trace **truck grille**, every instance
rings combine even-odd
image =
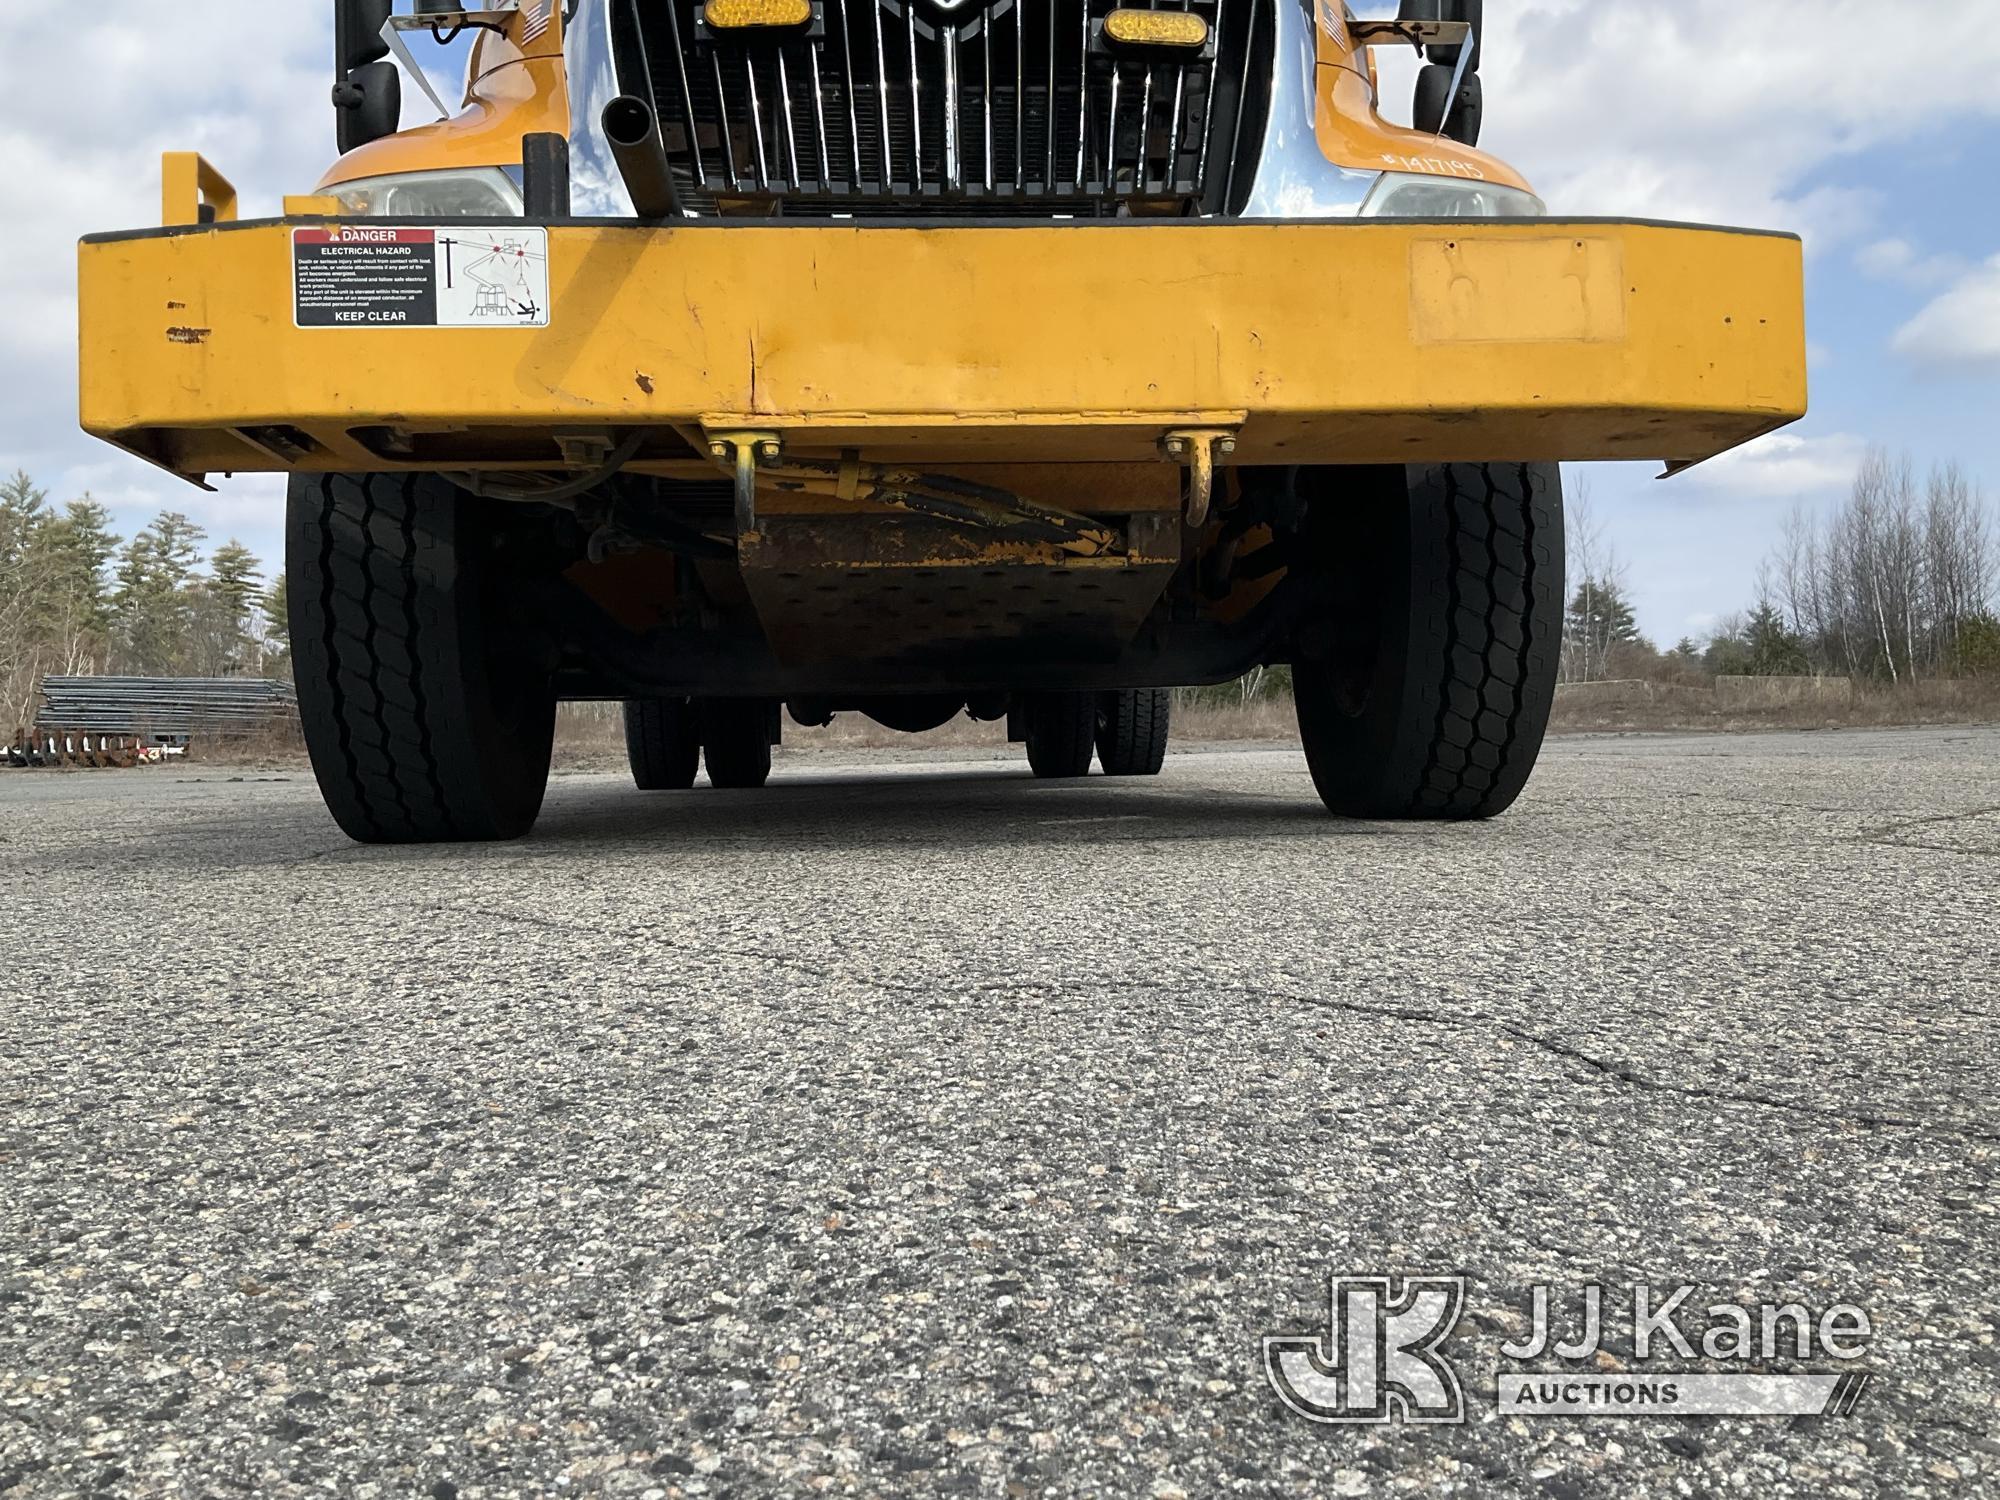
[[[699,0],[638,0],[645,60],[682,204],[697,214],[1097,216],[1119,213],[1230,212],[1249,190],[1249,171],[1238,166],[1257,152],[1268,96],[1273,25],[1269,0],[1122,0],[1128,6],[1194,12],[1208,23],[1209,41],[1201,51],[1122,50],[1102,38],[1103,19],[1116,0],[813,0],[810,25],[792,30],[710,31]]]

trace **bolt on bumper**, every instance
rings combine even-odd
[[[217,471],[568,470],[577,435],[648,433],[631,466],[639,472],[713,474],[712,443],[755,466],[761,441],[792,455],[916,465],[1046,462],[1157,463],[1163,454],[1187,465],[1197,501],[1215,464],[1641,459],[1698,462],[1793,421],[1806,409],[1802,261],[1795,237],[1610,221],[1125,222],[975,226],[549,223],[547,327],[299,327],[292,230],[332,221],[271,221],[191,226],[88,239],[80,249],[81,415],[86,430],[192,479]]]

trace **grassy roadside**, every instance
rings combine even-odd
[[[868,751],[903,752],[988,750],[999,755],[1010,754],[1004,722],[980,723],[961,717],[934,731],[915,736],[885,729],[859,714],[843,714],[825,728],[805,728],[786,720],[782,755]],[[1242,742],[1285,742],[1297,738],[1290,698],[1272,696],[1241,706],[1186,705],[1176,709],[1173,737],[1181,743]],[[616,705],[565,705],[558,722],[555,768],[559,771],[614,771],[626,768],[622,718]]]
[[[1563,699],[1551,723],[1551,734],[1652,733],[1733,733],[1899,727],[2000,721],[2000,680],[1923,682],[1898,688],[1858,688],[1849,701],[1836,704],[1796,704],[1756,709],[1718,708],[1714,693],[1698,690],[1663,690],[1650,701],[1620,707]],[[787,721],[783,753],[878,751],[912,753],[985,749],[1007,754],[1005,724],[959,720],[928,734],[911,736],[884,729],[858,715],[842,715],[829,727],[807,730]],[[1289,694],[1278,691],[1243,704],[1203,702],[1176,705],[1173,738],[1181,745],[1236,742],[1297,743],[1294,707]],[[556,763],[559,770],[622,770],[625,763],[622,724],[615,706],[568,705],[559,722]]]
[[[1649,701],[1604,704],[1568,695],[1560,696],[1551,727],[1551,733],[1725,733],[1903,727],[2000,721],[2000,679],[1990,678],[1924,681],[1894,686],[1856,685],[1851,696],[1837,702],[1799,702],[1760,708],[1727,707],[1708,689],[1660,685]]]
[[[1658,688],[1647,701],[1609,703],[1568,695],[1558,702],[1551,734],[1727,733],[1903,727],[2000,722],[2000,680],[1932,681],[1896,687],[1858,687],[1849,701],[1752,709],[1720,708],[1714,694],[1700,689]],[[786,722],[783,756],[872,751],[907,754],[987,750],[997,755],[1009,754],[1004,723],[976,723],[962,718],[929,734],[911,736],[884,729],[859,715],[843,715],[826,728],[808,729]],[[1176,705],[1173,736],[1180,745],[1240,742],[1297,743],[1291,696],[1275,691],[1245,703],[1192,702]],[[617,705],[565,704],[558,719],[554,768],[559,772],[622,771],[626,765],[621,714]],[[276,724],[260,735],[198,741],[177,765],[235,770],[306,768],[303,738],[295,721]]]

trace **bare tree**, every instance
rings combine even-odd
[[[1566,537],[1569,575],[1574,581],[1569,601],[1560,667],[1563,682],[1593,682],[1604,677],[1612,646],[1637,637],[1631,605],[1627,566],[1606,538],[1604,523],[1597,513],[1588,479],[1578,479],[1565,499]]]
[[[1963,626],[1987,611],[1994,591],[1995,553],[1991,523],[1984,500],[1957,464],[1939,465],[1920,486],[1910,461],[1875,449],[1866,456],[1844,506],[1822,522],[1795,508],[1760,578],[1761,591],[1783,609],[1789,629],[1804,643],[1815,668],[1906,681],[1957,667]]]
[[[1952,661],[1959,651],[1963,621],[1984,611],[1991,590],[1992,570],[1988,524],[1981,496],[1976,491],[1962,468],[1954,462],[1936,467],[1931,471],[1925,493],[1924,528],[1928,618],[1938,623],[1938,637],[1933,644],[1937,661]]]

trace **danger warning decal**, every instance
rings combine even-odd
[[[293,233],[295,320],[299,328],[388,327],[546,327],[549,322],[548,236],[546,229],[525,227],[411,228],[345,225],[322,228],[298,228]]]

